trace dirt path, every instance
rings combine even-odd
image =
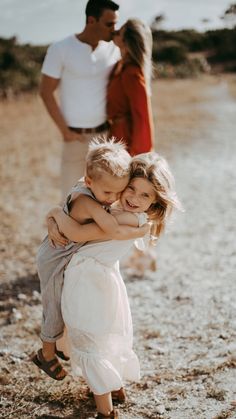
[[[236,78],[212,79],[191,81],[162,81],[154,85],[153,100],[157,131],[157,149],[168,158],[175,174],[178,191],[186,212],[178,215],[157,247],[158,271],[141,278],[125,276],[134,320],[135,348],[140,358],[143,376],[140,384],[128,386],[129,401],[121,410],[122,418],[207,419],[236,418],[236,411],[230,403],[236,399],[236,318],[235,297],[236,293],[235,276],[235,202],[236,198],[235,177],[236,144],[235,140]],[[0,302],[1,322],[0,373],[1,395],[1,413],[3,418],[75,418],[84,419],[94,417],[94,405],[87,396],[85,383],[75,383],[69,378],[62,384],[53,382],[33,368],[27,361],[29,353],[38,347],[39,343],[35,335],[39,331],[41,310],[38,282],[35,272],[34,258],[36,249],[44,233],[43,215],[50,206],[59,200],[58,184],[59,150],[56,131],[47,117],[39,100],[34,96],[14,102],[0,104],[0,117],[3,122],[0,132],[1,140],[1,225],[1,297]]]

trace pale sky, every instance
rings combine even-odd
[[[73,33],[79,32],[83,29],[85,21],[85,16],[84,11],[87,0],[0,0],[0,37],[10,37],[16,35],[20,43],[45,44],[53,42]],[[224,25],[220,17],[232,2],[227,0],[116,0],[120,7],[120,17],[118,25],[123,24],[128,17],[137,17],[143,19],[146,23],[150,23],[154,17],[160,14],[164,14],[166,19],[162,25],[163,29],[172,29],[193,28],[198,30],[202,30],[223,27]],[[208,18],[211,21],[206,25],[200,21],[204,18]]]

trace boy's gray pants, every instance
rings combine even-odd
[[[46,237],[40,246],[37,253],[37,266],[39,278],[42,298],[43,312],[41,332],[40,336],[43,341],[50,342],[54,342],[60,338],[63,334],[64,324],[61,312],[61,298],[64,276],[64,271],[72,256],[84,243],[70,243],[65,247],[58,246],[56,249],[51,247],[49,243],[48,236]]]

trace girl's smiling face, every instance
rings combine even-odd
[[[156,193],[153,184],[149,181],[147,179],[143,178],[136,177],[131,180],[126,188],[122,194],[120,199],[122,207],[125,211],[136,212],[144,212],[148,210],[151,205],[156,201]]]

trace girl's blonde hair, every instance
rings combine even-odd
[[[144,24],[141,20],[137,19],[129,19],[124,25],[123,40],[126,46],[128,52],[128,56],[131,61],[140,67],[144,75],[146,84],[147,91],[150,96],[151,92],[151,87],[152,65],[152,34],[151,30],[148,25]]]
[[[150,152],[142,154],[132,158],[130,170],[130,180],[138,177],[146,179],[151,182],[156,193],[156,201],[150,207],[147,212],[149,218],[152,222],[152,227],[151,232],[154,237],[158,237],[164,230],[167,218],[169,217],[173,209],[182,209],[182,208],[175,191],[175,184],[173,176],[166,160],[156,152]]]
[[[125,176],[129,175],[129,170],[131,158],[125,147],[126,147],[122,142],[113,137],[107,140],[105,137],[97,137],[92,140],[89,144],[88,151],[86,159],[86,175],[93,179],[97,179],[101,177],[104,172],[118,178],[121,178]]]

